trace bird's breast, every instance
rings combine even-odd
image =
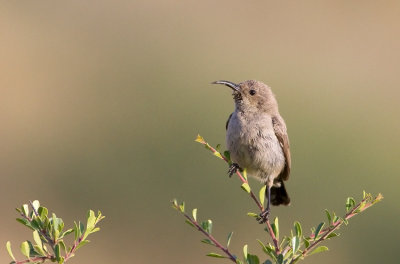
[[[238,163],[241,168],[246,168],[249,174],[255,177],[262,179],[274,174],[279,174],[285,166],[285,159],[283,151],[273,129],[271,116],[267,115],[262,115],[250,117],[241,115],[234,112],[230,120],[227,130],[226,143],[231,156],[232,161]]]

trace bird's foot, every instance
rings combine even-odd
[[[268,209],[264,209],[266,210],[263,210],[257,218],[256,218],[259,223],[262,224],[267,222],[269,218],[270,212],[270,210]]]
[[[237,163],[233,163],[229,166],[228,173],[229,177],[233,177],[231,176],[239,170],[241,171],[242,170],[238,164]]]

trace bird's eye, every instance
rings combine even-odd
[[[256,91],[255,90],[250,90],[249,92],[251,96],[252,94],[252,96],[256,94]]]

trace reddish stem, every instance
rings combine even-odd
[[[193,219],[188,215],[185,213],[181,211],[182,213],[188,221],[189,221],[201,232],[210,240],[214,243],[216,247],[223,251],[229,258],[229,259],[235,263],[236,263],[236,257],[230,253],[230,251],[219,243],[212,235],[207,232],[199,225],[197,221]],[[176,210],[180,210],[180,208],[175,206]]]

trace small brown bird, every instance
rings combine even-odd
[[[237,84],[227,81],[220,80],[212,83],[225,85],[233,89],[233,96],[235,103],[235,111],[229,116],[226,126],[227,131],[226,138],[226,142],[232,162],[228,172],[230,176],[238,169],[246,168],[248,173],[252,176],[258,179],[267,186],[267,194],[268,202],[267,207],[260,215],[258,219],[260,223],[266,222],[269,216],[270,210],[270,202],[273,205],[289,205],[290,199],[285,188],[284,181],[288,180],[291,167],[291,159],[286,125],[278,110],[278,105],[274,95],[269,87],[260,81],[250,80]]]

